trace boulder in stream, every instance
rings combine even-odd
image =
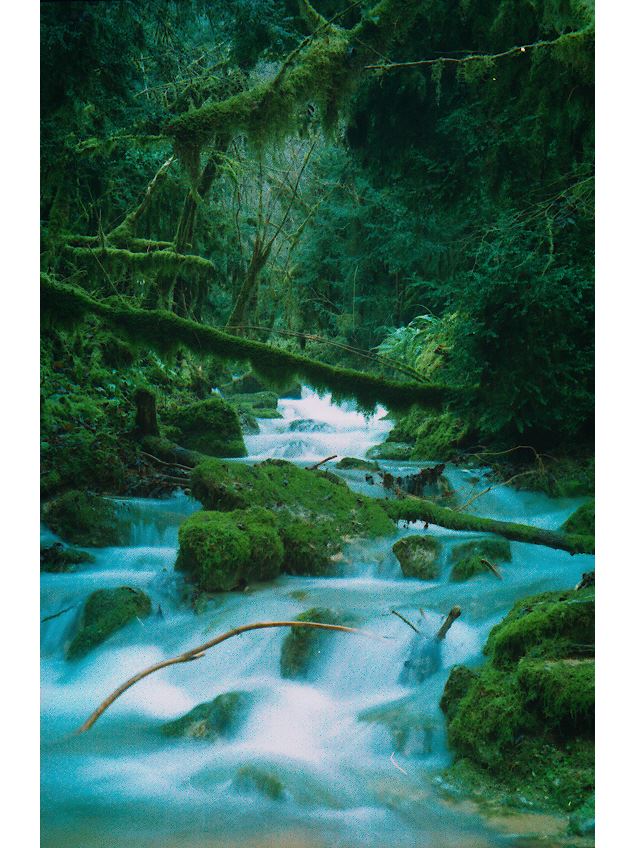
[[[433,749],[435,736],[439,736],[441,730],[438,719],[426,712],[426,704],[419,699],[408,696],[404,698],[364,710],[358,717],[360,721],[382,726],[389,732],[392,750],[407,756],[430,754]]]
[[[307,677],[315,660],[324,646],[333,635],[327,631],[307,627],[302,628],[290,628],[283,641],[280,659],[280,673],[283,678],[299,679]],[[296,621],[309,621],[326,624],[337,624],[351,626],[351,619],[342,614],[326,608],[312,608],[296,617]]]
[[[94,556],[88,552],[73,548],[65,547],[62,543],[56,542],[49,546],[41,546],[40,551],[40,570],[53,573],[63,573],[73,571],[78,564],[91,563],[95,561]]]
[[[213,396],[206,399],[168,409],[162,416],[169,425],[167,433],[177,443],[188,449],[212,456],[229,457],[241,457],[247,454],[237,413],[221,396]]]
[[[234,779],[233,786],[241,791],[256,792],[263,795],[271,800],[279,801],[283,799],[284,795],[284,785],[282,781],[274,771],[253,765],[245,765],[238,770]]]
[[[595,533],[595,500],[593,499],[579,507],[564,523],[561,528],[564,532],[581,535],[589,535],[593,536]]]
[[[72,490],[60,495],[47,503],[43,510],[45,522],[51,530],[72,544],[96,547],[122,546],[130,543],[131,533],[130,522],[112,500],[85,492]]]
[[[251,694],[244,692],[236,691],[221,694],[209,702],[205,702],[198,705],[185,715],[175,720],[165,723],[161,728],[161,732],[166,736],[174,738],[201,739],[212,743],[219,738],[231,738],[239,726],[243,723],[251,703]]]
[[[372,472],[376,472],[380,470],[380,468],[377,462],[370,460],[366,460],[354,457],[344,457],[336,463],[336,468],[343,470],[360,470]]]
[[[76,659],[84,655],[103,642],[111,635],[133,620],[147,617],[151,611],[151,601],[147,594],[140,590],[127,586],[114,589],[102,589],[91,593],[85,602],[80,615],[78,629],[66,652],[67,659]]]
[[[440,574],[440,560],[441,546],[438,540],[432,537],[412,535],[401,539],[393,545],[392,549],[400,564],[404,576],[417,578],[423,580],[433,580],[438,578]]]
[[[247,509],[238,509],[228,512],[202,511],[189,516],[179,528],[179,552],[175,568],[185,572],[198,589],[206,592],[227,591],[246,585],[250,582],[270,580],[279,575],[282,566],[284,550],[278,531],[277,519],[272,511],[259,507]]]
[[[483,560],[488,560],[493,564],[511,561],[511,549],[509,540],[492,538],[466,542],[456,546],[451,552],[450,560],[453,565],[450,575],[450,581],[461,582],[482,573],[491,573],[489,568]]]

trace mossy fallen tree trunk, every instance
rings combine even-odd
[[[541,545],[575,554],[583,553],[590,554],[594,553],[594,537],[556,532],[528,525],[485,518],[452,510],[422,499],[411,497],[402,499],[384,501],[383,506],[394,520],[423,521],[453,530],[495,533],[513,541]]]
[[[336,367],[253,340],[236,337],[216,329],[162,310],[143,310],[112,299],[106,302],[97,300],[81,289],[58,283],[43,274],[41,278],[41,309],[44,318],[67,325],[77,325],[86,315],[95,314],[127,336],[136,344],[148,346],[161,353],[169,353],[184,347],[199,355],[213,355],[225,360],[250,363],[254,371],[275,386],[299,379],[318,391],[330,391],[336,401],[356,400],[362,409],[373,410],[379,402],[392,409],[406,409],[415,404],[428,408],[440,408],[449,401],[465,396],[471,390],[452,388],[438,385],[396,381],[351,369]]]

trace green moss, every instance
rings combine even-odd
[[[550,661],[522,659],[518,665],[518,679],[526,707],[539,710],[544,719],[545,725],[561,736],[570,736],[578,734],[591,734],[594,726],[594,716],[595,694],[594,688],[595,660],[566,659]]]
[[[504,539],[484,539],[459,545],[454,548],[451,555],[451,560],[454,564],[450,576],[451,581],[460,582],[484,572],[489,573],[489,569],[482,559],[486,559],[493,563],[511,560],[511,552],[510,543]]]
[[[413,497],[399,499],[382,501],[382,506],[395,521],[402,520],[410,522],[423,521],[445,527],[449,529],[498,534],[510,540],[542,545],[575,553],[594,553],[594,537],[559,533],[532,526],[486,518],[464,513],[435,504],[431,501]]]
[[[238,790],[251,792],[255,791],[263,795],[272,800],[281,800],[284,795],[284,785],[278,776],[274,773],[266,769],[251,765],[245,765],[239,769],[234,779],[233,784]]]
[[[239,420],[235,410],[230,407],[221,397],[215,396],[209,398],[166,410],[163,417],[171,426],[170,433],[177,443],[185,447],[211,456],[230,457],[245,456],[247,452],[244,442]]]
[[[163,249],[134,251],[121,248],[100,247],[96,248],[67,246],[66,251],[72,258],[84,264],[90,263],[97,269],[105,269],[116,273],[133,269],[138,272],[159,274],[164,273],[177,273],[186,270],[192,272],[209,276],[218,274],[216,265],[211,261],[197,255],[179,253],[169,249]]]
[[[465,441],[468,434],[468,426],[453,413],[447,411],[431,415],[414,406],[407,414],[401,418],[388,436],[387,442],[407,443],[412,445],[411,459],[444,461],[456,456],[457,450]]]
[[[95,547],[119,546],[127,544],[130,539],[130,524],[124,517],[119,515],[115,503],[105,498],[78,491],[69,491],[57,497],[44,506],[44,520],[51,530],[73,544]]]
[[[283,559],[283,546],[277,531],[276,518],[272,512],[258,507],[226,512],[200,512],[188,517],[179,528],[179,553],[175,567],[185,572],[200,590],[211,592],[232,590],[251,581],[262,581],[274,579],[280,572]]]
[[[59,573],[73,571],[75,565],[85,563],[92,563],[96,559],[88,552],[72,548],[66,548],[58,542],[52,545],[48,546],[41,546],[40,551],[40,570],[46,572]]]
[[[383,443],[372,447],[367,451],[366,456],[372,459],[379,459],[399,461],[407,461],[411,459],[412,451],[412,446],[404,443],[388,442]]]
[[[595,795],[593,792],[585,801],[570,817],[569,824],[569,830],[574,834],[580,836],[589,836],[593,834],[595,830]]]
[[[278,394],[268,391],[261,391],[254,393],[236,393],[231,396],[231,403],[238,408],[243,407],[247,407],[253,410],[267,410],[276,411],[278,402]]]
[[[279,518],[279,530],[284,548],[284,560],[283,569],[287,574],[317,576],[325,576],[333,573],[334,567],[332,557],[340,550],[341,542],[338,537],[333,537],[331,522],[310,521],[304,518],[281,514]]]
[[[392,548],[400,564],[404,577],[413,577],[423,580],[433,580],[438,578],[440,573],[440,564],[439,559],[441,548],[439,541],[431,537],[417,536],[409,536],[398,541]]]
[[[362,470],[371,472],[375,472],[380,470],[379,466],[377,462],[351,457],[344,457],[336,463],[336,468],[343,470]]]
[[[194,469],[192,476],[192,493],[209,510],[230,510],[256,504],[277,511],[282,522],[285,514],[322,526],[325,532],[329,529],[333,539],[340,543],[343,536],[364,536],[377,537],[393,532],[394,526],[379,503],[375,500],[354,493],[338,478],[326,472],[305,470],[283,460],[270,460],[254,466],[209,460]]]
[[[440,701],[440,707],[445,714],[448,722],[452,721],[456,713],[459,703],[469,690],[477,677],[477,672],[463,665],[457,665],[452,667]]]
[[[198,355],[215,355],[225,361],[250,362],[256,373],[272,386],[282,386],[298,378],[317,391],[330,391],[335,402],[355,399],[362,409],[373,410],[379,402],[395,409],[409,408],[413,403],[435,408],[453,397],[464,397],[469,390],[428,384],[399,382],[371,374],[325,364],[294,353],[249,339],[234,336],[162,310],[143,310],[117,302],[98,301],[77,287],[61,284],[44,274],[41,278],[41,308],[43,319],[73,327],[90,314],[95,314],[124,334],[137,345],[144,344],[161,353],[170,353],[180,348],[188,348]]]
[[[290,628],[283,641],[280,659],[280,672],[282,677],[294,679],[306,678],[311,670],[311,666],[322,648],[333,634],[318,629],[302,627],[304,628]],[[296,621],[308,621],[326,624],[348,624],[349,620],[340,614],[326,608],[312,608],[296,617]]]
[[[251,703],[251,696],[244,692],[230,692],[219,695],[211,701],[198,705],[185,715],[178,719],[166,723],[160,728],[164,736],[195,739],[202,739],[213,742],[220,738],[231,738],[246,717],[246,713]]]
[[[594,499],[579,507],[567,520],[562,526],[563,531],[569,533],[585,535],[594,535],[595,531],[595,501]]]
[[[108,637],[134,619],[147,617],[151,610],[151,599],[142,591],[128,587],[122,587],[116,589],[98,590],[90,594],[85,603],[81,613],[78,631],[68,647],[66,654],[68,659],[75,659],[84,655],[106,640]]]
[[[593,651],[595,639],[595,598],[594,587],[578,591],[550,592],[518,601],[503,621],[492,629],[483,652],[491,658],[492,664],[497,668],[514,667],[520,658],[569,658],[584,657]]]

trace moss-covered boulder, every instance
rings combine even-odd
[[[344,457],[336,463],[336,468],[343,470],[361,470],[371,472],[376,472],[380,470],[380,468],[377,462],[370,460],[366,460],[354,457]]]
[[[595,501],[594,499],[579,507],[564,523],[561,528],[564,532],[582,535],[595,535]]]
[[[438,578],[440,574],[440,561],[441,545],[436,538],[421,536],[408,536],[396,542],[392,549],[400,564],[404,576],[417,578],[423,580],[433,580]]]
[[[282,645],[280,661],[280,675],[285,678],[296,679],[306,678],[310,671],[312,665],[323,648],[333,636],[333,633],[315,628],[299,628],[291,627],[286,635]],[[337,624],[350,626],[352,620],[342,614],[326,608],[312,608],[296,617],[296,621],[310,621],[325,624]]]
[[[440,729],[438,720],[426,713],[421,701],[407,697],[365,710],[357,716],[360,721],[384,727],[389,732],[392,750],[409,756],[430,754],[434,745],[434,737],[439,734]]]
[[[378,501],[355,493],[338,477],[327,471],[310,471],[283,460],[275,459],[252,466],[236,463],[224,463],[218,460],[210,460],[196,467],[192,474],[192,494],[204,504],[206,509],[228,511],[258,505],[275,511],[281,527],[292,520],[301,520],[312,525],[317,538],[330,541],[330,554],[339,551],[343,537],[377,537],[394,532],[394,525]]]
[[[129,543],[131,534],[130,523],[112,501],[99,496],[79,491],[68,491],[46,504],[43,510],[44,520],[51,530],[72,544],[96,547],[121,546]]]
[[[449,579],[458,583],[484,572],[490,573],[488,566],[482,560],[486,559],[494,564],[498,562],[506,562],[511,560],[511,549],[509,541],[505,539],[483,539],[460,544],[454,548],[450,556],[450,560],[453,564]]]
[[[549,592],[518,601],[503,621],[492,629],[483,650],[496,668],[513,668],[522,657],[541,659],[584,658],[593,654],[595,642],[595,598],[594,587],[577,591]]]
[[[65,547],[60,542],[47,546],[41,546],[40,551],[40,570],[53,573],[61,573],[73,571],[78,564],[85,564],[94,562],[95,558],[88,552],[73,548]]]
[[[284,549],[283,571],[289,575],[326,576],[334,573],[336,566],[334,558],[340,548],[341,540],[332,536],[328,523],[313,523],[305,518],[284,514],[278,514],[279,532]]]
[[[401,416],[389,434],[381,452],[382,458],[389,458],[390,445],[409,445],[409,459],[444,461],[456,456],[460,446],[465,443],[469,432],[467,424],[452,412],[445,412],[432,414],[415,407],[405,415]]]
[[[98,590],[90,594],[83,607],[80,616],[78,629],[66,652],[67,659],[75,659],[83,656],[134,619],[147,617],[151,611],[151,600],[143,591],[130,587],[121,587],[116,589],[106,589]]]
[[[411,459],[412,451],[413,448],[411,444],[404,443],[390,442],[385,442],[367,449],[366,456],[370,459],[379,459],[399,461],[407,461]]]
[[[504,620],[492,630],[485,649],[488,659],[481,669],[473,672],[458,666],[451,674],[441,703],[448,721],[448,743],[459,758],[450,772],[469,782],[476,791],[504,790],[527,803],[570,811],[582,806],[594,786],[593,720],[594,702],[594,636],[593,631],[594,589],[547,593],[518,602]]]
[[[181,718],[162,724],[161,731],[165,736],[173,738],[198,739],[213,742],[220,738],[231,738],[244,721],[251,703],[251,694],[237,691],[221,694],[212,700],[198,705]]]
[[[229,591],[253,581],[271,580],[278,576],[282,566],[284,550],[278,531],[276,516],[269,510],[258,507],[239,509],[228,512],[201,511],[187,518],[179,528],[179,552],[175,568],[185,572],[200,590],[209,592]]]
[[[212,397],[170,409],[163,414],[169,425],[168,435],[176,442],[184,447],[210,456],[231,457],[241,457],[247,454],[237,413],[238,412],[219,396]]]
[[[281,779],[273,770],[253,765],[245,765],[238,770],[233,781],[233,786],[240,791],[245,792],[254,792],[263,795],[271,800],[279,801],[283,799],[284,795],[284,785]]]

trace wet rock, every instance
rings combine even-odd
[[[319,654],[334,634],[314,628],[289,628],[282,645],[280,661],[280,675],[285,678],[296,679],[306,678]],[[312,608],[296,617],[296,621],[309,621],[327,624],[342,624],[350,626],[351,619],[330,609],[322,608]]]
[[[320,422],[309,419],[299,419],[292,421],[289,425],[289,432],[334,432],[335,430],[332,426],[324,422]]]
[[[45,505],[43,510],[45,523],[57,534],[73,544],[94,547],[121,546],[130,543],[131,533],[130,523],[112,501],[102,497],[79,491],[69,491],[57,497]]]
[[[61,543],[57,542],[49,546],[41,546],[40,551],[40,567],[41,571],[56,573],[62,573],[75,570],[76,564],[91,563],[96,559],[88,552],[72,548],[64,547]]]
[[[390,734],[392,750],[407,756],[430,754],[433,750],[435,738],[439,736],[440,732],[439,721],[426,713],[425,705],[420,700],[407,697],[368,709],[359,714],[358,719],[364,722],[383,726]]]
[[[253,765],[245,765],[239,769],[233,781],[233,786],[240,791],[256,792],[272,800],[278,801],[283,799],[284,795],[284,784],[274,771],[261,767]]]
[[[130,587],[121,587],[116,589],[102,589],[91,593],[83,606],[77,631],[66,652],[67,659],[75,659],[84,655],[106,640],[107,638],[133,620],[147,617],[151,611],[151,600],[143,591]]]
[[[400,564],[404,576],[417,578],[423,580],[433,580],[438,578],[440,574],[440,564],[439,560],[441,549],[440,543],[435,538],[420,536],[410,536],[397,541],[392,549]]]
[[[219,396],[213,396],[209,398],[166,410],[163,417],[170,426],[168,434],[173,440],[187,449],[200,452],[210,456],[231,457],[245,456],[247,452],[244,443],[239,420],[236,411]]]
[[[477,676],[477,672],[463,665],[456,665],[451,670],[440,701],[440,706],[449,721],[453,719],[457,709],[459,701],[465,696]]]
[[[269,510],[257,507],[249,509],[240,509],[229,512],[211,512],[203,511],[194,514],[185,520],[179,529],[179,552],[175,568],[185,572],[198,589],[208,592],[229,591],[249,583],[274,579],[280,573],[284,550],[279,534],[276,516]]]
[[[464,581],[484,572],[491,573],[488,567],[482,560],[486,559],[493,564],[500,562],[506,562],[511,560],[511,549],[509,541],[505,539],[482,539],[461,544],[455,547],[451,553],[450,560],[453,564],[449,579],[456,582]]]
[[[252,696],[248,693],[238,691],[221,694],[212,700],[198,705],[185,715],[178,719],[166,723],[161,727],[161,731],[165,736],[176,738],[200,739],[213,742],[220,738],[231,738],[244,721],[252,701]]]
[[[380,470],[379,466],[377,462],[362,459],[353,457],[344,457],[336,463],[336,468],[343,470],[353,470],[376,471]]]

